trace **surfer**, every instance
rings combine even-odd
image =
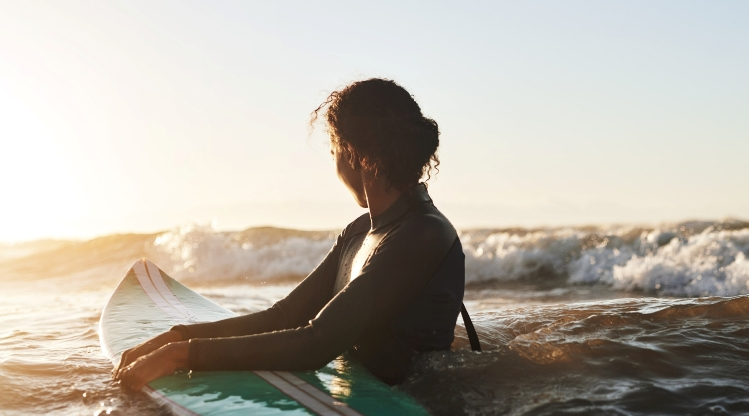
[[[112,376],[128,389],[139,390],[147,382],[182,369],[201,371],[246,370],[309,370],[321,368],[346,350],[386,383],[395,384],[403,380],[415,355],[422,352],[449,349],[464,293],[464,255],[455,228],[433,204],[425,183],[439,164],[438,156],[439,132],[437,123],[423,115],[419,105],[406,90],[391,80],[369,79],[353,83],[331,94],[312,114],[312,123],[321,115],[327,123],[337,175],[360,206],[370,211],[349,224],[341,233],[325,259],[286,297],[264,311],[214,322],[175,326],[171,330],[125,352]]]

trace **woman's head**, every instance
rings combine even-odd
[[[354,167],[361,167],[372,172],[376,177],[385,179],[389,185],[401,191],[406,191],[418,182],[426,174],[429,179],[432,170],[437,168],[439,161],[436,153],[439,143],[438,125],[434,120],[424,117],[418,104],[406,90],[391,80],[373,78],[355,82],[338,91],[333,92],[312,114],[313,123],[321,113],[327,122],[333,149]]]

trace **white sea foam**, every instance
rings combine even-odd
[[[566,229],[528,232],[521,230],[488,233],[482,230],[463,233],[467,282],[564,278],[568,284],[606,284],[622,290],[641,290],[679,296],[699,296],[712,295],[729,296],[749,293],[749,228],[726,230],[719,226],[695,227],[676,226],[652,230],[631,228],[586,230]]]
[[[179,279],[214,281],[245,279],[256,281],[291,279],[298,279],[308,274],[324,257],[333,245],[333,236],[327,232],[319,233],[269,228],[251,229],[244,232],[217,232],[210,226],[189,225],[158,235],[153,244],[163,268],[167,268]]]
[[[518,280],[533,277],[564,275],[571,253],[578,247],[581,233],[571,229],[548,231],[522,232],[505,231],[491,232],[480,230],[462,233],[461,240],[466,258],[466,279],[468,283],[498,280]]]
[[[745,255],[749,252],[749,229],[716,232],[709,229],[683,240],[675,238],[655,251],[644,255],[635,255],[624,264],[613,267],[613,286],[627,290],[636,288],[676,295],[699,296],[710,295],[729,296],[749,293],[749,266]]]
[[[602,284],[626,291],[637,290],[675,296],[735,295],[749,293],[749,224],[734,222],[685,223],[657,228],[619,227],[597,227],[548,229],[466,230],[460,235],[466,257],[466,278],[468,283],[497,284],[508,281],[543,282],[554,285],[577,284]],[[258,228],[237,232],[219,232],[208,226],[190,225],[160,234],[154,239],[151,254],[163,268],[178,278],[210,282],[215,281],[245,279],[256,282],[301,279],[316,267],[333,245],[336,232],[316,232],[267,228]]]

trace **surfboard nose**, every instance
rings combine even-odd
[[[144,257],[143,258],[136,260],[131,267],[131,269],[142,266],[146,268],[146,269],[155,270],[160,270],[152,261]]]
[[[145,265],[145,262],[148,261],[146,258],[142,258],[137,260],[132,264],[131,269],[133,269],[139,266],[140,265]]]

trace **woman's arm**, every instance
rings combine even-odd
[[[187,341],[193,338],[211,338],[232,337],[270,332],[301,326],[309,322],[331,298],[336,275],[341,243],[344,233],[342,233],[323,261],[289,295],[266,310],[246,315],[213,322],[187,325],[176,325],[168,331],[124,352],[118,365],[113,372],[113,379],[119,379],[123,369],[141,357],[148,355],[162,347],[174,342]]]
[[[322,262],[308,276],[283,299],[279,301],[270,308],[259,312],[212,322],[186,325],[175,325],[172,329],[180,332],[184,341],[196,338],[215,338],[232,337],[257,334],[298,327],[309,322],[331,298],[337,271],[337,265],[341,247],[340,237]]]

